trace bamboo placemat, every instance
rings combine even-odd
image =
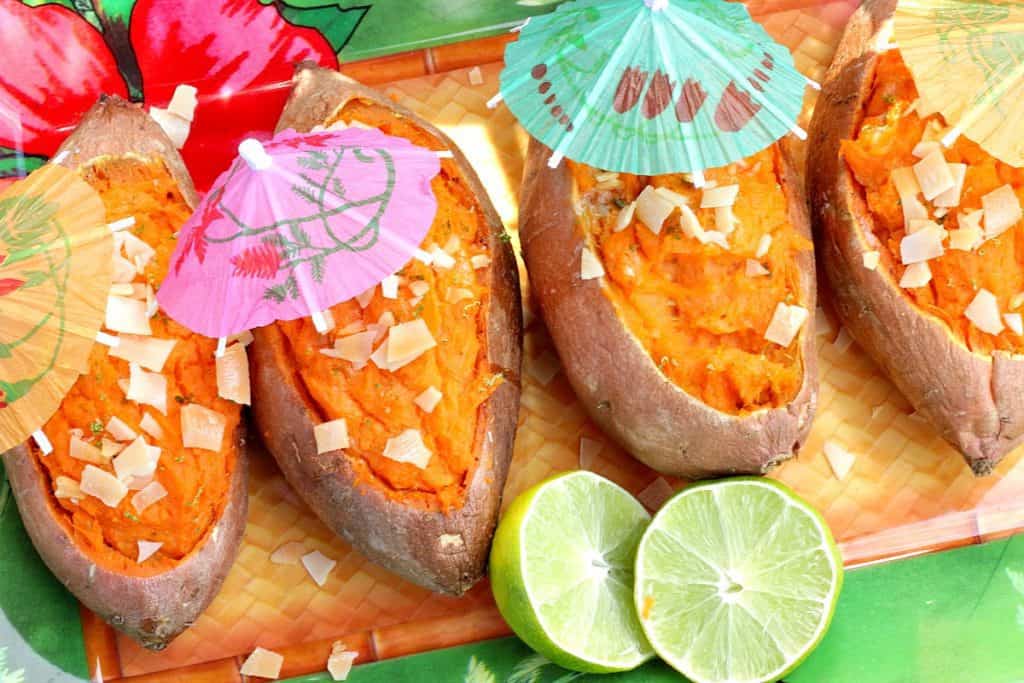
[[[163,653],[149,653],[87,614],[85,626],[90,663],[99,660],[107,677],[131,676],[138,681],[242,681],[237,667],[256,644],[286,655],[283,677],[322,670],[332,641],[344,635],[349,648],[360,650],[360,663],[502,635],[508,630],[495,611],[486,582],[461,599],[441,597],[402,581],[364,559],[331,534],[297,499],[266,454],[256,453],[251,466],[249,518],[243,548],[217,599],[200,619]],[[850,564],[975,542],[1024,526],[1018,497],[1024,486],[1020,451],[1006,460],[992,477],[976,480],[962,461],[924,422],[914,417],[908,404],[837,325],[819,312],[820,402],[815,427],[799,458],[784,465],[773,475],[794,487],[826,515]],[[514,461],[505,494],[506,503],[528,486],[556,472],[584,466],[617,481],[654,506],[680,483],[659,477],[612,445],[586,418],[561,371],[544,326],[527,303],[524,386]],[[438,124],[456,140],[479,172],[516,244],[517,196],[527,139],[506,108],[489,111],[484,104],[496,91],[500,64],[493,63],[447,73],[426,75],[383,86],[388,95]],[[793,50],[798,67],[811,78],[821,79],[854,1],[756,0],[747,4],[775,36]],[[437,55],[417,53],[348,68],[368,81],[437,69],[436,55],[454,65],[472,63],[473,44],[434,49]],[[318,588],[300,565],[283,566],[270,563],[270,553],[284,542],[298,540],[339,562],[324,587]],[[834,477],[821,451],[827,439],[835,440],[857,456],[852,472],[841,482]],[[484,58],[498,55],[505,39],[487,39],[475,49]]]

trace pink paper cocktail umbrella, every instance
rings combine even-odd
[[[250,138],[239,146],[240,157],[222,174],[181,231],[168,274],[158,292],[159,305],[169,316],[197,333],[220,339],[276,321],[311,316],[319,331],[330,329],[326,310],[369,289],[404,266],[417,252],[433,221],[438,206],[430,183],[440,170],[439,156],[450,154],[417,147],[408,141],[370,129],[349,128],[304,134],[284,130],[264,145]]]

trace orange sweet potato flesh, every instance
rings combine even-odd
[[[85,439],[98,442],[108,421],[115,415],[141,435],[140,422],[146,412],[156,419],[164,434],[160,440],[145,434],[146,442],[162,449],[154,479],[165,487],[168,496],[137,514],[131,503],[132,491],[113,509],[90,495],[79,501],[53,498],[54,513],[77,545],[101,566],[129,576],[153,576],[176,566],[205,538],[224,511],[237,458],[233,436],[241,418],[239,406],[218,397],[214,363],[215,340],[196,335],[159,313],[150,320],[153,336],[178,340],[162,371],[168,380],[168,414],[164,416],[155,409],[127,400],[117,383],[130,375],[127,361],[108,356],[107,347],[97,343],[91,354],[88,373],[81,376],[44,429],[55,450],[46,457],[33,448],[33,456],[49,478],[51,492],[58,475],[80,480],[85,463],[69,456],[69,430],[83,429]],[[191,214],[189,208],[164,164],[121,157],[101,160],[81,171],[84,177],[102,197],[109,222],[133,215],[136,221],[132,231],[156,250],[156,255],[136,281],[157,285],[164,278],[175,243],[173,235]],[[223,446],[219,453],[182,447],[180,409],[189,400],[222,413],[227,419]],[[157,553],[142,565],[137,564],[138,539],[164,543]]]
[[[502,380],[492,370],[487,359],[486,330],[489,292],[468,261],[472,255],[486,255],[490,229],[471,189],[452,160],[445,160],[432,185],[438,204],[437,213],[423,246],[448,247],[453,236],[465,257],[457,259],[456,267],[446,270],[411,261],[397,274],[404,280],[397,299],[383,299],[379,286],[364,309],[354,299],[332,307],[335,329],[321,337],[309,318],[277,323],[299,381],[323,421],[345,418],[351,445],[340,457],[349,457],[363,482],[407,503],[444,511],[461,507],[478,458],[474,446],[478,419],[471,419]],[[356,323],[373,324],[389,312],[399,324],[421,317],[433,333],[437,346],[397,371],[381,370],[371,362],[357,371],[350,362],[324,356],[319,350],[332,347],[340,331]],[[359,99],[350,101],[329,124],[339,120],[360,122],[428,148],[439,149],[438,141],[407,119],[399,117],[379,104]],[[382,456],[388,439],[408,429],[418,429],[432,456],[425,470]],[[414,399],[431,385],[444,394],[440,402],[429,415],[415,405]],[[408,286],[415,281],[427,282],[429,289],[418,303]],[[468,289],[473,296],[449,302],[451,288]]]
[[[862,189],[873,219],[874,232],[888,253],[882,262],[891,268],[898,282],[906,268],[900,262],[900,243],[905,235],[903,215],[898,195],[891,179],[893,169],[912,165],[918,161],[911,152],[929,130],[932,139],[947,126],[939,113],[923,118],[915,112],[906,113],[918,96],[911,74],[896,50],[879,56],[873,85],[856,138],[842,142],[842,153]],[[944,321],[953,333],[973,351],[983,353],[998,349],[1019,353],[1024,351],[1024,338],[1007,329],[998,335],[986,334],[972,324],[963,314],[980,287],[996,295],[1001,311],[1011,311],[1010,301],[1024,289],[1024,222],[972,251],[947,250],[944,255],[928,262],[933,278],[927,287],[901,290],[918,307]],[[960,206],[951,210],[941,223],[947,231],[959,228],[959,216],[981,208],[981,197],[1008,183],[1024,203],[1024,171],[1000,162],[962,135],[944,154],[946,161],[964,163],[968,168]]]
[[[702,193],[680,175],[642,177],[620,174],[621,188],[597,189],[599,171],[580,164],[571,164],[580,197],[588,207],[578,218],[594,242],[607,275],[605,291],[630,331],[639,339],[662,373],[683,390],[719,411],[735,415],[785,405],[795,398],[803,383],[803,362],[799,343],[784,348],[763,338],[779,301],[801,306],[798,254],[812,250],[811,242],[799,234],[789,220],[786,198],[779,182],[782,160],[777,150],[770,148],[743,161],[706,172],[707,179],[722,185],[738,184],[740,188],[733,213],[743,228],[729,236],[730,250],[701,242],[681,232],[678,210],[667,219],[661,233],[655,234],[635,216],[630,226],[620,232],[614,230],[621,207],[636,199],[646,186],[663,187],[685,196],[706,230],[715,229],[714,209],[699,209]],[[747,259],[755,259],[770,271],[768,275],[752,277],[746,274]],[[771,248],[763,258],[755,258],[762,236],[772,236]]]

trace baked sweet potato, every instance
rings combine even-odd
[[[787,152],[776,146],[742,162],[708,172],[711,194],[697,188],[682,174],[648,177],[608,173],[570,162],[548,167],[549,150],[535,140],[530,144],[521,197],[520,231],[526,263],[534,292],[569,380],[593,420],[638,459],[660,472],[690,478],[765,472],[796,453],[812,422],[816,403],[816,362],[814,344],[815,279],[813,253],[803,189]],[[792,338],[769,340],[765,336],[776,316],[786,319]],[[699,208],[708,202],[721,208]]]
[[[888,24],[896,5],[895,0],[872,0],[854,13],[828,74],[810,131],[808,187],[821,257],[844,326],[914,406],[960,452],[976,475],[986,475],[1024,437],[1024,332],[1018,312],[1024,289],[1023,225],[1018,207],[1024,196],[1024,171],[1001,163],[963,136],[947,149],[938,142],[948,127],[940,114],[928,111],[898,50],[883,51]],[[940,184],[928,177],[930,168],[946,179]]]
[[[3,454],[6,472],[27,532],[47,566],[85,606],[150,649],[161,649],[194,621],[215,596],[236,555],[244,529],[247,509],[245,448],[239,406],[218,397],[214,359],[215,340],[197,337],[158,312],[146,320],[152,335],[122,335],[118,351],[97,343],[90,356],[88,373],[82,375],[44,428],[54,452],[44,455],[34,443],[24,444]],[[196,205],[196,193],[178,154],[160,128],[139,108],[114,97],[97,103],[62,147],[64,165],[77,170],[99,193],[111,222],[133,216],[135,223],[118,238],[118,254],[131,254],[135,263],[115,269],[124,298],[151,296],[145,285],[159,283],[167,271],[176,233]],[[181,424],[183,411],[210,410],[221,428],[218,449],[184,448],[183,439],[196,436]],[[146,390],[138,381],[160,377],[167,383],[164,392]],[[209,446],[218,432],[211,429]]]
[[[411,581],[436,591],[460,595],[483,575],[512,451],[520,394],[521,310],[517,268],[500,220],[466,158],[445,135],[403,107],[333,71],[303,65],[296,73],[293,91],[278,126],[302,131],[343,122],[375,127],[426,148],[451,151],[455,158],[442,160],[440,173],[431,182],[439,207],[422,249],[435,255],[431,266],[414,259],[399,271],[397,295],[384,298],[381,286],[331,309],[335,328],[324,338],[308,318],[255,329],[252,364],[255,424],[288,481],[327,525],[372,560]],[[401,330],[434,344],[403,367],[390,369],[378,354]],[[315,434],[319,424],[346,425],[348,447],[331,449]]]

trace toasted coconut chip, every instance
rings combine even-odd
[[[116,508],[128,492],[127,486],[115,476],[91,464],[86,464],[81,476],[80,488],[83,493],[95,497],[109,507]]]
[[[661,508],[665,501],[673,495],[675,491],[667,481],[661,477],[657,477],[654,481],[637,494],[637,499],[649,510],[653,512]]]
[[[634,201],[624,207],[619,213],[616,219],[616,223],[614,227],[614,232],[620,232],[630,226],[634,218],[636,210],[637,203]]]
[[[318,586],[322,587],[326,582],[328,576],[338,562],[315,550],[302,556],[301,561],[310,576]]]
[[[132,283],[113,283],[109,291],[109,294],[119,296],[133,298],[136,290]]]
[[[112,255],[112,282],[122,284],[131,284],[137,274],[137,270],[133,264],[119,254]],[[112,291],[111,294],[119,294]]]
[[[421,432],[416,429],[407,429],[398,435],[387,440],[383,453],[384,456],[397,462],[409,463],[421,469],[425,469],[431,458],[432,454],[423,441]]]
[[[163,438],[163,429],[154,417],[147,412],[144,415],[140,422],[140,428],[154,439],[158,440]]]
[[[739,185],[736,184],[714,187],[707,187],[703,190],[700,208],[711,208],[730,207],[734,205],[739,191]]]
[[[58,475],[55,480],[55,497],[59,499],[70,499],[76,501],[80,501],[85,497],[85,493],[80,489],[79,482],[66,476]]]
[[[190,133],[190,122],[184,118],[159,107],[152,106],[148,109],[150,117],[159,124],[176,149],[182,149],[186,142]]]
[[[249,365],[245,346],[237,343],[227,347],[220,356],[215,356],[216,373],[218,392],[220,397],[234,402],[241,405],[251,405],[251,399]]]
[[[291,541],[283,544],[276,548],[270,556],[270,561],[275,564],[286,565],[293,565],[298,563],[301,557],[306,552],[304,544],[298,541]]]
[[[1015,310],[1021,307],[1024,303],[1024,292],[1020,292],[1012,297],[1010,301],[1010,306],[1011,310]]]
[[[698,236],[698,240],[703,244],[714,244],[718,246],[722,249],[728,251],[730,248],[727,237],[724,233],[714,230],[716,231],[706,231],[701,235]]]
[[[1020,313],[1008,313],[1003,315],[1003,319],[1007,327],[1013,332],[1018,335],[1024,335],[1024,319]]]
[[[716,230],[726,235],[731,234],[736,229],[737,223],[732,207],[719,207],[714,209],[715,215]]]
[[[144,335],[151,335],[152,331],[150,325],[145,302],[125,297],[108,295],[104,327],[116,332]]]
[[[118,345],[110,348],[108,355],[135,363],[146,369],[158,372],[162,371],[167,359],[174,348],[176,340],[126,334],[121,334]]]
[[[581,437],[579,445],[579,455],[578,460],[580,469],[592,469],[597,457],[603,449],[603,442],[585,437]]]
[[[587,247],[583,247],[581,251],[581,279],[588,280],[600,278],[605,275],[605,271],[601,262],[593,252]]]
[[[416,297],[424,297],[430,289],[430,284],[423,280],[416,280],[411,282],[409,286],[410,292]]]
[[[136,476],[128,478],[125,482],[130,491],[139,491],[143,489],[148,485],[153,482],[153,476],[143,477]]]
[[[982,223],[984,216],[984,210],[980,209],[964,214],[959,214],[959,223],[960,229],[970,229],[982,232]]]
[[[132,441],[139,435],[135,431],[119,418],[113,415],[106,425],[106,430],[116,441]]]
[[[174,114],[191,123],[194,119],[194,113],[198,103],[197,96],[197,88],[193,86],[185,84],[179,84],[175,89],[173,93],[172,98],[167,108],[168,112]]]
[[[76,434],[72,434],[70,438],[69,449],[69,456],[81,461],[98,465],[104,465],[108,462],[107,458],[103,457],[101,450],[90,444],[82,439]]]
[[[341,641],[335,641],[333,645],[327,661],[327,670],[333,681],[346,681],[354,662],[358,656],[358,652],[345,650],[345,644]]]
[[[138,514],[142,514],[146,509],[155,504],[167,496],[167,491],[161,483],[157,481],[152,481],[136,493],[131,500],[132,505]]]
[[[252,676],[270,679],[277,679],[280,674],[284,659],[282,655],[258,646],[248,657],[243,664],[240,670],[240,674],[244,676]]]
[[[108,460],[112,458],[122,451],[126,447],[125,443],[118,442],[104,437],[101,441],[101,451],[102,457]]]
[[[647,185],[637,198],[635,212],[640,221],[655,234],[659,234],[665,221],[677,206],[666,199],[651,186]]]
[[[940,142],[936,140],[923,140],[916,145],[912,151],[913,156],[919,159],[923,159],[936,151],[941,151],[942,147]]]
[[[685,206],[689,206],[689,199],[685,196],[665,187],[656,187],[655,190],[659,195],[677,207]]]
[[[346,336],[365,331],[366,329],[366,324],[361,320],[356,320],[337,330],[337,335],[340,337]]]
[[[892,170],[891,177],[900,199],[904,217],[904,222],[907,226],[911,220],[928,218],[928,212],[926,207],[918,198],[921,190],[913,170],[910,166]]]
[[[954,178],[954,186],[948,190],[936,196],[933,202],[936,207],[950,208],[959,206],[966,177],[967,165],[962,163],[950,163],[948,166]],[[940,213],[936,210],[936,214]]]
[[[771,247],[773,240],[772,236],[769,234],[764,234],[759,240],[755,254],[755,258],[760,259],[767,255]]]
[[[337,338],[333,349],[320,350],[322,354],[327,356],[342,359],[357,364],[364,364],[371,357],[373,344],[380,333],[376,330],[371,330]]]
[[[121,481],[127,482],[131,477],[149,477],[153,475],[157,466],[161,449],[149,446],[145,441],[144,437],[140,436],[111,461],[117,476]]]
[[[437,344],[424,320],[418,318],[412,321],[395,325],[390,328],[388,336],[387,361],[389,366],[393,369],[397,369],[413,361],[428,350],[435,348]]]
[[[397,299],[400,280],[399,276],[392,274],[382,279],[380,284],[382,297],[389,299]]]
[[[951,189],[955,187],[955,180],[940,148],[933,151],[912,166],[914,173],[925,199],[930,201]]]
[[[182,440],[184,448],[197,448],[217,452],[221,450],[226,426],[226,418],[220,413],[195,403],[191,403],[181,408],[181,422]]]
[[[229,336],[226,341],[228,346],[234,343],[238,343],[246,347],[254,341],[254,336],[250,330],[245,330],[237,334]]]
[[[824,444],[824,454],[836,479],[841,480],[845,478],[850,471],[855,461],[855,456],[833,440],[826,440]]]
[[[984,241],[984,235],[981,229],[976,227],[964,227],[949,232],[949,248],[953,250],[972,251],[978,247]]]
[[[965,315],[978,329],[989,334],[996,335],[1000,334],[1004,328],[999,309],[998,302],[994,294],[985,289],[980,289],[965,311]]]
[[[474,297],[472,290],[464,288],[454,287],[449,287],[446,293],[445,300],[449,303],[456,303],[468,299],[473,299]]]
[[[926,262],[920,262],[909,265],[906,269],[898,285],[903,288],[916,288],[926,286],[932,279],[930,268]]]
[[[433,245],[429,251],[434,267],[442,269],[451,269],[456,263],[453,257],[437,245]]]
[[[142,564],[151,557],[163,546],[163,542],[154,542],[142,540],[137,540],[138,549],[137,564]]]
[[[985,232],[987,237],[991,238],[999,235],[1013,227],[1024,218],[1024,212],[1012,186],[1006,184],[982,197],[982,207],[984,212]]]
[[[779,303],[774,313],[768,328],[764,334],[764,338],[783,347],[789,347],[809,317],[809,311],[804,307]]]
[[[371,287],[355,298],[360,307],[364,309],[368,306],[374,295],[376,287]]]
[[[114,239],[115,251],[119,253],[123,247],[125,257],[134,264],[138,272],[142,272],[148,265],[157,252],[147,243],[132,233],[127,231],[114,232]]]
[[[757,277],[769,275],[770,271],[759,262],[752,259],[746,259],[746,265],[745,272],[748,277]]]
[[[880,261],[880,252],[878,250],[865,252],[862,256],[862,261],[865,268],[872,271],[876,270]]]
[[[692,238],[702,240],[705,232],[696,214],[687,206],[680,206],[680,227],[685,235]]]
[[[432,413],[444,395],[434,386],[428,387],[414,399],[414,404],[427,413]]]
[[[917,231],[907,235],[901,240],[900,249],[902,263],[906,265],[923,262],[942,256],[945,251],[943,245],[943,229],[935,223],[927,226],[920,227]]]
[[[150,405],[165,415],[167,414],[167,379],[164,375],[144,370],[136,363],[129,363],[130,375],[126,395],[127,399],[145,405]]]
[[[350,444],[346,421],[343,417],[334,420],[318,424],[314,426],[314,435],[317,447],[318,455],[332,451],[348,448]]]

